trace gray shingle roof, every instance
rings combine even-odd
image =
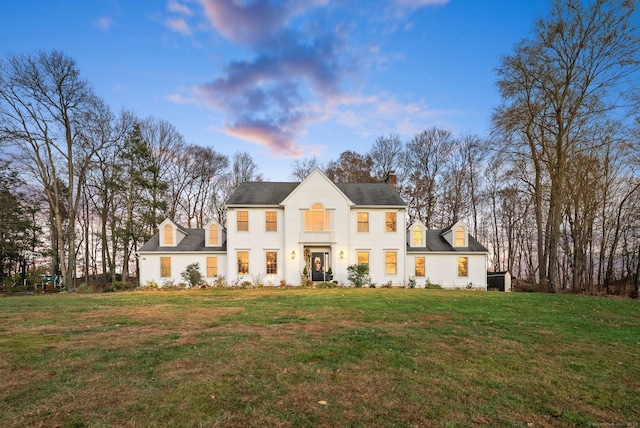
[[[397,192],[388,183],[338,183],[337,186],[347,197],[357,205],[367,206],[371,205],[398,206],[406,206],[406,204]]]
[[[289,182],[243,182],[229,198],[226,203],[228,205],[278,205],[301,183]]]
[[[407,252],[411,253],[416,252],[487,252],[489,251],[471,235],[468,236],[469,247],[454,247],[450,245],[448,241],[446,241],[442,235],[447,229],[442,230],[427,230],[425,235],[426,247],[415,247],[407,246]]]
[[[230,197],[227,201],[227,205],[231,206],[236,205],[244,206],[251,205],[278,205],[301,183],[293,182],[243,182],[238,188]],[[406,204],[399,195],[389,184],[383,183],[338,183],[337,186],[349,199],[357,205],[368,206],[373,206],[377,205],[386,206],[406,206]]]
[[[139,252],[156,251],[179,252],[212,251],[226,251],[226,241],[220,247],[205,247],[205,229],[189,229],[182,227],[179,228],[187,234],[175,247],[167,247],[159,245],[159,233],[154,234],[139,250]]]

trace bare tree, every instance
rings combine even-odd
[[[553,290],[557,288],[558,253],[564,214],[564,205],[569,164],[579,152],[588,151],[593,141],[588,137],[590,127],[597,122],[601,123],[623,106],[621,94],[630,92],[634,74],[638,69],[637,54],[640,40],[632,24],[633,3],[625,0],[595,0],[586,5],[581,0],[556,0],[553,4],[549,16],[538,21],[535,26],[533,39],[523,41],[517,45],[513,54],[503,58],[498,71],[498,85],[504,102],[493,114],[495,130],[512,144],[512,152],[527,157],[533,163],[535,175],[535,207],[538,232],[538,247],[539,279]]]
[[[291,162],[291,167],[292,171],[290,177],[292,181],[296,181],[300,182],[304,180],[313,170],[317,168],[322,169],[322,166],[318,160],[315,156],[310,158],[296,159]]]
[[[75,288],[76,256],[76,217],[83,193],[86,174],[97,153],[104,149],[106,142],[91,138],[91,129],[111,116],[109,109],[94,93],[89,83],[82,79],[75,61],[58,51],[42,52],[34,55],[10,56],[0,66],[0,113],[2,120],[0,131],[2,138],[14,144],[28,163],[24,165],[41,184],[47,196],[56,234],[57,246],[60,255],[60,269],[64,283],[70,289]],[[62,217],[65,210],[68,216]]]

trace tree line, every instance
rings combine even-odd
[[[621,0],[554,0],[548,15],[536,21],[531,35],[501,59],[495,77],[502,101],[492,112],[493,132],[484,138],[473,134],[457,136],[442,127],[428,127],[405,142],[393,134],[377,137],[366,154],[348,150],[322,166],[315,157],[292,161],[291,180],[300,181],[317,166],[336,182],[393,182],[408,205],[408,223],[419,220],[429,228],[442,228],[462,219],[491,251],[491,270],[507,271],[548,291],[608,292],[637,289],[640,266],[640,150],[638,29],[633,27],[634,3]],[[9,56],[0,63],[0,146],[12,162],[0,164],[3,203],[0,212],[2,279],[15,271],[25,252],[48,247],[53,270],[60,272],[68,289],[73,289],[79,267],[87,278],[93,275],[112,280],[119,271],[124,280],[137,275],[136,251],[154,232],[157,224],[167,216],[188,227],[200,227],[212,218],[226,225],[224,202],[240,182],[264,180],[250,154],[239,152],[229,157],[210,148],[188,143],[171,123],[159,118],[139,118],[126,110],[115,115],[80,74],[75,60],[58,51]]]

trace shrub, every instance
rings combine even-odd
[[[324,281],[316,284],[316,287],[319,288],[336,288],[337,286],[337,282],[328,281]]]
[[[430,283],[428,280],[425,284],[425,288],[428,289],[442,289],[442,287],[438,284]]]
[[[416,281],[415,277],[410,277],[408,283],[408,288],[416,288]]]
[[[347,279],[356,287],[363,287],[366,283],[371,285],[371,279],[369,275],[369,268],[368,264],[364,263],[362,264],[357,264],[351,265],[347,267]]]
[[[186,268],[181,274],[182,279],[191,287],[195,287],[201,283],[203,279],[202,273],[200,271],[199,263],[196,262],[189,265]]]
[[[104,290],[106,292],[115,292],[126,291],[130,289],[130,285],[128,282],[120,281],[116,281],[112,283],[110,283],[105,285]]]

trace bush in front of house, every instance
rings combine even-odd
[[[365,263],[357,264],[351,265],[347,267],[347,278],[354,286],[358,288],[362,287],[367,284],[371,284],[371,279],[369,275],[369,265]]]
[[[189,265],[186,268],[181,274],[182,279],[191,287],[195,287],[199,285],[203,282],[203,277],[200,271],[199,263],[196,262]]]

